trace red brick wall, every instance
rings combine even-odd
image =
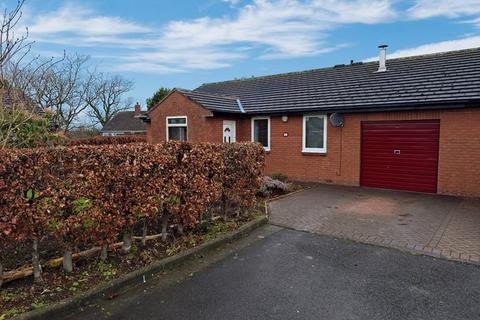
[[[438,192],[444,194],[480,196],[480,109],[472,109],[407,112],[365,113],[345,115],[345,128],[334,128],[329,123],[327,137],[327,154],[302,154],[302,115],[291,115],[286,123],[282,122],[280,116],[271,116],[271,150],[267,155],[266,174],[280,172],[286,174],[291,178],[306,181],[313,181],[358,186],[360,178],[360,159],[361,121],[440,119],[440,140],[438,186]],[[222,120],[236,120],[237,141],[251,141],[251,128],[250,117],[218,116],[212,117],[210,112],[178,93],[174,93],[150,114],[151,122],[147,129],[147,138],[149,142],[157,143],[165,140],[165,117],[186,115],[188,119],[188,136],[190,141],[196,142],[201,141],[222,142]],[[288,133],[288,137],[284,137],[284,133]]]
[[[271,150],[267,156],[266,173],[270,174],[278,172],[286,174],[291,178],[306,181],[313,181],[358,186],[360,178],[360,159],[361,121],[440,119],[440,140],[438,186],[438,193],[473,196],[480,196],[480,109],[472,109],[411,112],[398,112],[351,114],[345,116],[345,128],[334,128],[329,123],[327,135],[327,154],[302,154],[302,116],[289,116],[288,122],[283,123],[280,116],[271,117]],[[288,137],[284,137],[284,132],[288,133]]]
[[[147,141],[150,143],[159,143],[166,140],[166,116],[187,116],[187,130],[188,140],[192,142],[210,142],[221,143],[223,138],[223,120],[237,120],[236,127],[237,133],[237,139],[244,140],[243,133],[245,129],[241,124],[241,117],[233,115],[214,115],[209,111],[178,92],[174,92],[161,103],[160,105],[150,112],[151,123],[147,125]]]

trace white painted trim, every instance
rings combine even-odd
[[[140,136],[145,135],[146,132],[145,131],[139,132],[133,132],[130,131],[126,132],[103,132],[99,135],[104,136],[136,136],[134,135]]]
[[[328,123],[327,118],[328,118],[326,114],[305,114],[307,115],[303,115],[302,128],[302,152],[309,153],[326,153],[327,151],[327,141]],[[306,145],[306,120],[311,117],[322,117],[324,120],[323,144],[323,148],[307,148]]]
[[[169,127],[186,127],[187,131],[187,136],[186,138],[188,142],[188,136],[189,132],[188,127],[188,120],[187,116],[167,116],[166,119],[166,140],[168,143],[169,139]],[[168,121],[170,119],[182,119],[184,118],[185,120],[185,124],[169,124]]]
[[[140,133],[146,133],[146,130],[136,131],[138,130],[126,130],[124,131],[100,131],[101,134],[119,134]]]
[[[239,108],[241,112],[242,113],[246,113],[240,100],[241,99],[237,99],[237,103]]]
[[[266,150],[264,151],[270,151],[271,147],[271,121],[269,116],[261,116],[257,117],[252,117],[251,120],[251,141],[254,142],[254,121],[257,120],[268,120],[268,146],[263,148]]]

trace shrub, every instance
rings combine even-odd
[[[154,225],[158,218],[162,219],[162,233],[166,238],[166,228],[168,221],[195,228],[203,214],[218,201],[222,199],[246,209],[253,204],[256,190],[260,187],[264,160],[264,148],[251,144],[222,145],[169,142],[158,145],[152,145],[140,143],[86,145],[62,147],[29,149],[0,149],[0,238],[0,242],[17,243],[29,241],[34,245],[32,251],[36,272],[40,272],[38,240],[43,237],[56,240],[67,256],[79,248],[94,245],[103,246],[105,255],[107,246],[117,240],[120,234],[130,234],[135,224]]]
[[[288,176],[284,174],[280,173],[275,173],[271,175],[271,178],[275,180],[278,180],[285,183],[288,182]]]
[[[269,193],[269,191],[267,187],[263,185],[257,190],[256,195],[262,197],[268,197]]]
[[[289,185],[279,180],[274,179],[268,176],[266,176],[263,178],[263,182],[262,187],[267,190],[272,191],[276,190],[277,191],[284,191],[282,192],[288,191],[289,187]]]
[[[252,205],[255,198],[256,191],[261,185],[262,181],[263,165],[265,160],[264,152],[259,152],[259,146],[248,143],[238,143],[234,144],[225,144],[221,145],[222,155],[225,171],[223,176],[222,191],[223,210],[226,215],[231,204],[238,206],[242,210]]]
[[[125,136],[98,136],[82,138],[74,139],[69,139],[63,140],[60,144],[66,146],[70,146],[93,145],[103,145],[120,144],[141,143],[146,142],[146,136],[142,135],[129,135]]]
[[[44,145],[49,141],[56,141],[59,137],[49,131],[49,116],[48,114],[44,117],[30,112],[20,107],[15,108],[11,108],[0,106],[0,148],[29,148]]]

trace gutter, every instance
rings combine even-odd
[[[101,130],[100,133],[123,133],[127,132],[138,133],[146,133],[146,130],[104,130],[106,131]]]
[[[380,106],[376,107],[372,106],[356,107],[350,107],[344,108],[340,107],[324,108],[309,108],[294,110],[289,109],[283,110],[270,110],[255,112],[248,112],[248,114],[255,115],[287,114],[300,114],[308,112],[329,113],[335,112],[342,113],[354,113],[381,112],[404,111],[438,110],[447,109],[459,109],[473,107],[480,107],[480,101],[461,101],[461,102],[424,104],[400,104],[388,106]]]

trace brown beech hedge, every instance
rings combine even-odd
[[[27,242],[32,244],[32,262],[35,280],[41,281],[41,273],[39,241],[44,238],[53,239],[64,253],[64,268],[71,272],[71,255],[83,248],[102,246],[102,258],[106,259],[108,247],[123,235],[125,251],[129,248],[134,226],[142,226],[146,237],[146,227],[160,221],[163,239],[167,236],[167,225],[175,224],[181,229],[195,226],[208,211],[215,207],[222,207],[225,215],[235,207],[238,215],[253,204],[255,194],[261,183],[264,161],[264,152],[261,146],[248,143],[218,145],[205,143],[199,144],[170,142],[153,146],[143,143],[77,146],[28,149],[0,149],[0,250]]]
[[[124,136],[97,136],[89,137],[74,139],[68,139],[59,141],[58,145],[69,146],[92,145],[104,145],[119,144],[142,143],[146,142],[146,135],[126,135]]]

